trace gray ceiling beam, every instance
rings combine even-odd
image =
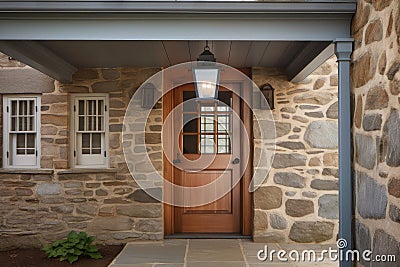
[[[151,12],[156,13],[172,12],[177,13],[252,13],[329,13],[354,13],[356,6],[356,0],[328,1],[287,2],[250,2],[246,1],[242,2],[216,1],[131,1],[106,1],[101,1],[0,1],[0,12],[104,12],[109,13],[116,12],[141,13],[139,12],[147,13]]]
[[[218,16],[207,18],[194,16],[190,18],[185,18],[178,16],[165,18],[161,16],[157,18],[137,18],[133,17],[129,19],[102,19],[76,18],[64,19],[60,17],[50,18],[13,18],[5,19],[0,17],[0,40],[216,40],[277,41],[332,41],[338,38],[347,38],[351,37],[350,33],[351,17],[343,18],[316,19],[312,17],[308,18],[286,19],[279,18],[273,19],[254,18],[248,19],[238,16],[231,18],[222,18]]]
[[[39,43],[34,41],[0,41],[0,50],[9,56],[32,67],[49,76],[53,78],[62,82],[69,82],[72,80],[72,76],[78,69]]]
[[[292,82],[299,82],[303,80],[327,60],[332,56],[334,55],[334,45],[333,43],[328,46],[310,62],[291,79]],[[294,75],[293,73],[292,76]]]
[[[294,82],[298,82],[303,80],[331,56],[334,54],[329,42],[309,42],[299,54],[292,61],[286,68],[286,72],[290,81]]]

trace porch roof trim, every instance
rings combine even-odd
[[[86,12],[125,13],[200,13],[219,13],[223,14],[236,13],[251,13],[249,14],[262,13],[338,13],[342,14],[346,13],[353,14],[356,9],[356,0],[329,1],[325,0],[301,2],[279,2],[281,1],[267,2],[235,1],[118,1],[101,1],[4,1],[0,1],[0,12],[4,13],[25,12]]]

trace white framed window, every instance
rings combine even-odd
[[[87,95],[79,94],[73,94],[71,99],[72,111],[71,128],[72,152],[71,150],[72,167],[81,168],[107,168],[109,163],[108,162],[108,123],[109,119],[108,114],[108,94],[91,94]]]
[[[30,95],[4,95],[3,100],[3,168],[40,168],[40,96]]]

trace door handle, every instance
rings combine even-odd
[[[240,163],[240,159],[239,158],[235,158],[232,162],[232,164],[239,164]]]
[[[177,158],[173,160],[173,164],[177,164],[182,162],[181,161],[179,153],[177,153]]]

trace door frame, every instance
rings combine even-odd
[[[248,164],[245,166],[245,162],[241,162],[243,171],[243,175],[240,181],[241,192],[240,193],[240,211],[241,235],[246,236],[252,236],[253,216],[253,193],[248,191],[253,173],[253,156],[254,152],[253,141],[253,114],[251,109],[246,103],[251,103],[252,95],[252,88],[250,84],[241,82],[237,82],[236,78],[230,79],[228,76],[226,80],[222,78],[220,84],[237,84],[240,86],[241,94],[246,101],[240,98],[240,117],[247,132],[247,134],[241,131],[241,137],[243,141],[247,137],[249,140],[248,144],[250,144],[249,155],[243,155],[245,149],[241,149],[241,158],[245,158],[248,157]],[[174,211],[174,207],[165,203],[163,205],[163,214],[164,226],[163,228],[164,236],[169,236],[175,234],[174,220],[175,216]],[[163,122],[174,107],[174,97],[173,90],[172,90],[163,95],[162,101],[163,117]],[[165,180],[173,184],[174,180],[174,168],[163,153],[163,176]],[[163,80],[164,86],[179,84],[176,80]],[[251,77],[251,69],[246,68],[239,70],[249,77]],[[164,185],[163,192],[164,196],[171,193]],[[172,129],[162,129],[172,136]],[[242,145],[248,142],[241,142]]]

